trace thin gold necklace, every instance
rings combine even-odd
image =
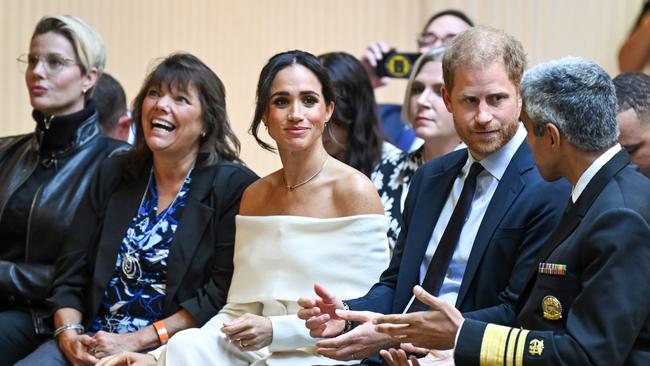
[[[287,190],[291,192],[292,191],[308,183],[318,176],[321,173],[325,166],[329,158],[329,153],[318,171],[310,177],[303,181],[294,185],[291,185],[287,184],[286,177],[285,179],[284,171],[282,176],[284,185]]]

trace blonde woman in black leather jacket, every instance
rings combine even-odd
[[[96,81],[103,71],[106,55],[101,36],[81,19],[70,16],[47,16],[38,21],[30,43],[28,53],[19,57],[18,62],[25,68],[25,79],[36,125],[34,132],[0,139],[0,325],[0,346],[1,364],[12,364],[30,352],[41,342],[51,336],[51,325],[46,321],[49,311],[44,302],[52,279],[52,265],[56,260],[76,209],[94,172],[105,158],[126,147],[118,141],[102,137],[91,95]]]

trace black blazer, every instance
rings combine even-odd
[[[567,212],[550,238],[544,245],[527,277],[527,284],[517,304],[517,314],[505,324],[516,328],[501,327],[486,331],[487,324],[467,319],[461,330],[456,349],[456,365],[477,365],[481,353],[504,357],[508,353],[505,348],[512,347],[510,355],[524,361],[524,365],[650,365],[650,181],[629,166],[629,159],[625,151],[620,151],[591,180],[576,202]],[[566,274],[539,273],[538,263],[566,265]],[[501,346],[491,342],[507,333]],[[481,349],[482,344],[494,346],[490,350]],[[543,305],[546,296],[552,297],[547,304]]]
[[[232,261],[235,233],[235,217],[238,212],[242,193],[257,177],[252,171],[241,165],[220,160],[216,165],[194,169],[189,194],[178,229],[170,246],[164,305],[164,317],[169,316],[183,308],[191,314],[199,327],[219,311],[226,301],[233,269]],[[55,280],[48,300],[56,309],[64,307],[74,308],[83,312],[85,325],[90,326],[96,316],[107,286],[114,272],[120,244],[133,217],[136,213],[147,184],[150,166],[137,177],[133,177],[125,171],[126,157],[107,159],[100,169],[79,208],[64,247],[64,253],[56,263]]]
[[[543,180],[535,166],[527,143],[523,142],[516,151],[497,187],[478,230],[459,290],[456,307],[464,312],[477,311],[467,316],[493,321],[503,319],[512,312],[512,308],[525,283],[525,277],[539,249],[559,220],[571,187],[565,180],[550,184]],[[451,153],[425,164],[416,172],[407,197],[403,214],[403,226],[388,269],[383,273],[379,281],[364,297],[346,302],[354,310],[368,310],[383,313],[402,313],[412,295],[412,288],[419,283],[419,270],[433,230],[454,182],[468,157],[467,148]]]

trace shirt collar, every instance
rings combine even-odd
[[[526,138],[526,131],[522,123],[519,123],[518,128],[514,136],[503,146],[498,150],[481,160],[480,163],[484,168],[488,172],[498,181],[500,181],[512,158],[521,144]],[[464,176],[468,174],[470,166],[476,161],[468,150],[468,158],[462,170]]]
[[[599,170],[621,150],[621,146],[617,143],[602,154],[595,160],[592,163],[583,173],[580,177],[578,181],[572,191],[571,195],[573,203],[575,203],[588,184]]]

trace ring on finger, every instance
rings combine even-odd
[[[245,346],[242,340],[240,338],[239,342],[240,348],[244,348]]]

